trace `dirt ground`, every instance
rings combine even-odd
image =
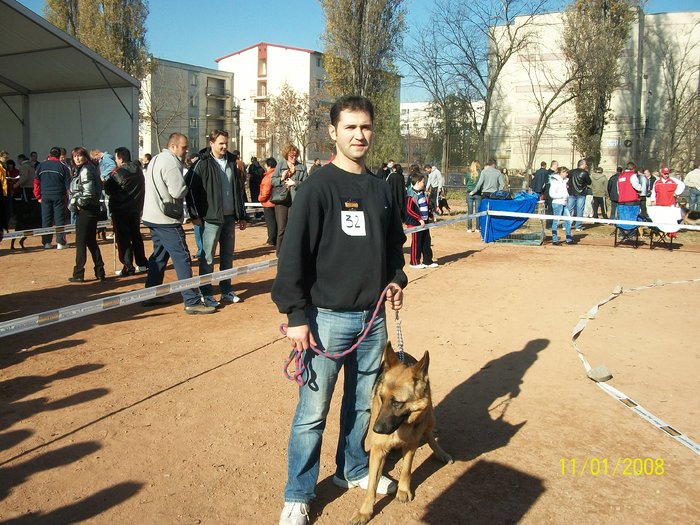
[[[415,355],[431,351],[431,377],[441,445],[457,460],[452,466],[439,464],[424,445],[415,456],[413,482],[416,500],[404,506],[390,497],[378,497],[373,524],[700,523],[700,457],[607,395],[587,378],[569,339],[579,318],[618,284],[628,289],[662,280],[681,281],[700,277],[700,239],[681,233],[677,250],[613,248],[608,226],[584,230],[576,246],[484,244],[461,224],[433,230],[433,248],[441,267],[423,270],[406,269],[410,280],[401,317],[406,350]],[[269,298],[274,268],[236,278],[234,288],[245,300],[209,316],[185,316],[179,296],[167,307],[130,306],[0,339],[0,524],[133,524],[276,524],[286,477],[287,438],[296,398],[296,386],[282,377],[282,364],[290,349],[277,329],[283,320]],[[700,282],[669,285],[623,295],[602,308],[577,341],[593,366],[604,364],[615,374],[610,383],[692,440],[700,441],[700,401],[697,392],[700,352],[696,315],[700,308]],[[1,321],[143,287],[144,275],[69,285],[74,249],[42,251],[38,239],[29,239],[27,252],[9,252],[7,240],[0,247]],[[312,505],[312,524],[346,523],[364,495],[360,488],[345,492],[332,484],[339,401],[336,397],[326,433],[317,496]],[[236,266],[274,257],[274,251],[264,245],[264,225],[256,225],[237,235]],[[111,265],[113,245],[101,241],[102,252]],[[390,475],[398,476],[397,459],[389,463]],[[395,341],[394,321],[389,320],[389,336]]]

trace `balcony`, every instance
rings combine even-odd
[[[231,97],[231,91],[222,87],[212,86],[206,86],[206,97],[225,99]]]

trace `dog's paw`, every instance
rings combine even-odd
[[[413,500],[414,496],[414,494],[409,490],[407,491],[399,489],[397,492],[396,497],[397,500],[402,503],[407,503]]]
[[[350,525],[366,525],[369,521],[372,515],[361,513],[360,511],[356,511],[353,515],[350,521]]]

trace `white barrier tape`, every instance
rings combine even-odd
[[[427,223],[423,226],[417,226],[406,228],[404,229],[404,233],[409,234],[414,233],[425,230],[439,227],[446,226],[465,221],[469,219],[476,218],[487,215],[489,213],[486,211],[482,211],[475,214],[467,215],[460,216],[453,219],[441,220],[439,222]]]
[[[591,218],[542,214],[488,210],[488,215],[494,216],[505,217],[526,218],[530,219],[549,220],[555,219],[561,221],[593,223],[603,224],[636,226],[647,227],[671,226],[693,231],[700,231],[700,226],[680,224],[676,222],[670,223],[660,223],[636,221]]]
[[[247,202],[243,204],[246,207],[261,208],[263,207],[262,204],[258,203],[253,203]]]
[[[76,224],[71,224],[67,225],[47,227],[28,230],[23,230],[4,233],[3,240],[16,238],[38,236],[48,234],[69,233],[74,232],[76,228]],[[111,221],[101,221],[97,223],[97,228],[111,227],[112,225]]]
[[[189,289],[198,287],[205,284],[213,283],[239,275],[252,273],[276,266],[278,259],[272,259],[239,267],[169,283],[125,293],[40,313],[0,323],[0,338],[45,326],[98,313],[145,300],[163,296]]]
[[[695,442],[685,435],[669,425],[620,391],[604,382],[595,382],[602,390],[625,405],[643,419],[656,427],[700,456],[700,445]],[[620,286],[616,287],[610,296],[596,304],[585,314],[581,318],[574,328],[571,336],[572,344],[584,366],[586,373],[590,371],[591,367],[585,356],[576,343],[578,338],[587,325],[589,320],[595,319],[600,307],[625,293],[639,291],[661,286],[676,284],[686,284],[696,282],[700,282],[700,278],[690,280],[666,282],[659,280],[652,284],[631,289],[624,289]]]

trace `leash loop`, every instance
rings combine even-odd
[[[341,352],[331,353],[326,352],[313,345],[308,348],[318,355],[331,359],[338,359],[348,355],[356,349],[363,341],[371,329],[374,322],[383,304],[390,286],[388,284],[380,295],[374,311],[367,326],[357,341],[349,348]],[[293,347],[284,365],[283,372],[286,378],[296,382],[299,386],[303,386],[305,382],[303,375],[306,369],[303,360],[304,349],[298,350]],[[287,332],[287,323],[280,324],[280,332],[285,336]],[[403,343],[401,338],[399,345],[401,358],[403,355]],[[290,365],[294,362],[294,368],[290,371]],[[397,328],[400,338],[400,328],[398,325]],[[398,320],[398,311],[396,311],[396,317]]]

